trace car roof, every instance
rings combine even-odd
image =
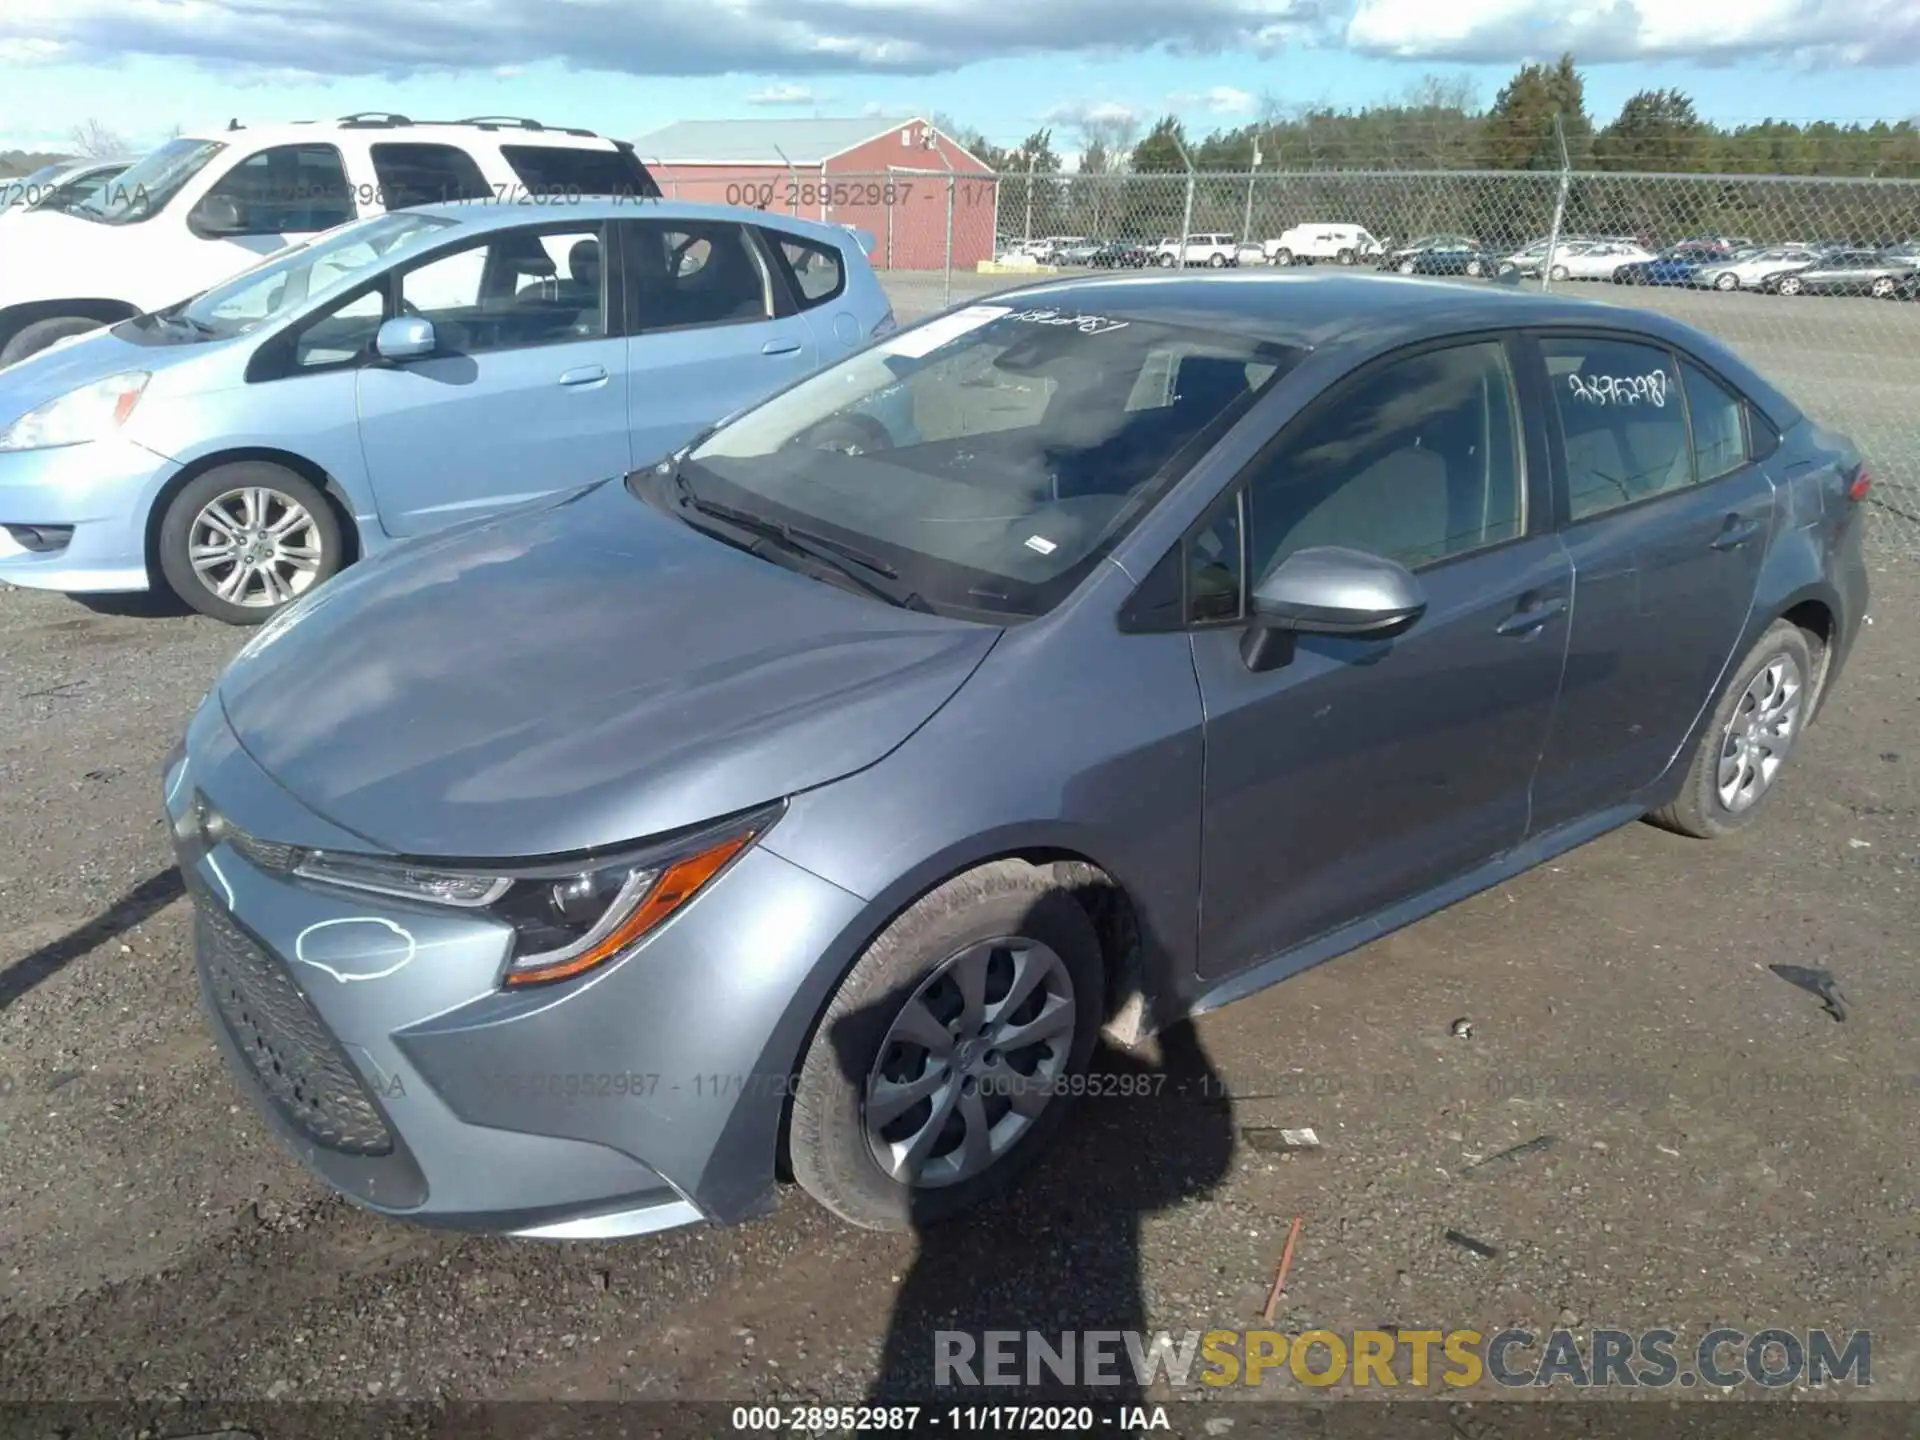
[[[183,134],[179,138],[190,141],[269,146],[344,135],[364,136],[367,143],[475,142],[485,136],[491,143],[610,150],[618,149],[617,141],[589,130],[536,125],[523,121],[413,121],[398,116],[385,119],[351,117],[329,120],[279,122]]]
[[[1152,274],[1043,281],[971,303],[1017,303],[1235,333],[1307,350],[1351,352],[1355,364],[1374,354],[1447,335],[1525,326],[1598,328],[1640,335],[1677,346],[1726,376],[1784,430],[1802,418],[1798,406],[1715,337],[1658,312],[1499,285],[1473,285],[1392,274],[1275,274],[1255,272],[1193,276]]]
[[[482,200],[449,202],[409,207],[409,211],[449,219],[469,232],[503,229],[524,225],[637,218],[742,223],[776,228],[839,245],[855,238],[847,226],[810,220],[774,211],[761,211],[715,203],[643,197],[605,196],[568,197],[545,203]]]

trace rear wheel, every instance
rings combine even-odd
[[[1678,798],[1648,817],[1659,826],[1696,838],[1720,838],[1752,823],[1769,794],[1811,713],[1819,671],[1808,634],[1787,620],[1775,620],[1734,672],[1703,731]]]
[[[1276,266],[1291,266],[1294,262],[1294,254],[1289,248],[1281,247],[1274,252],[1271,263]]]
[[[257,625],[340,569],[344,548],[338,520],[322,492],[307,479],[279,465],[255,460],[219,466],[195,478],[174,497],[162,521],[158,545],[160,565],[167,584],[184,603],[211,617],[236,625]]]
[[[863,1228],[897,1230],[945,1219],[1003,1188],[1031,1163],[1063,1120],[1074,1081],[1089,1065],[1103,1011],[1103,972],[1098,941],[1084,909],[1045,869],[1008,859],[965,873],[929,893],[899,916],[868,948],[835,992],[798,1071],[788,1140],[794,1177],[811,1196],[844,1219]]]
[[[1732,291],[1738,288],[1739,282],[1738,277],[1732,273],[1724,273],[1716,277],[1713,285],[1716,290],[1724,292]]]
[[[1338,264],[1349,266],[1355,263],[1355,252],[1350,248],[1345,248],[1338,251],[1336,257]]]
[[[1780,280],[1775,287],[1777,294],[1789,296],[1800,294],[1803,289],[1803,282],[1798,277],[1788,276]]]
[[[1548,271],[1549,278],[1554,281],[1567,281],[1570,277],[1570,273],[1566,265],[1554,264]]]
[[[1174,256],[1170,254],[1164,254],[1159,256],[1157,262],[1160,267],[1165,268],[1172,268],[1176,265],[1176,260]]]
[[[1896,287],[1896,282],[1890,277],[1884,277],[1875,278],[1871,286],[1871,293],[1874,298],[1890,298],[1894,294]]]
[[[60,340],[103,328],[103,321],[78,316],[53,316],[23,326],[0,350],[0,366],[9,365],[47,348]]]
[[[1219,253],[1215,253],[1209,259],[1208,263],[1211,268],[1223,268],[1228,264],[1227,257]]]

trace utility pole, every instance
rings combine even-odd
[[[1255,179],[1255,175],[1262,161],[1257,132],[1253,142],[1252,169],[1249,174],[1241,234],[1239,239],[1242,244],[1252,241],[1251,216]]]

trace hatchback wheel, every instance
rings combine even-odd
[[[258,624],[341,568],[344,547],[337,517],[320,490],[305,478],[276,464],[249,461],[220,466],[195,478],[174,497],[162,520],[158,550],[163,577],[181,600],[202,613],[232,624]]]
[[[853,1224],[872,1229],[903,1229],[945,1219],[1006,1186],[1033,1160],[1064,1118],[1075,1080],[1088,1068],[1103,1013],[1103,971],[1098,940],[1084,908],[1043,869],[1010,859],[962,874],[921,898],[875,939],[836,990],[801,1064],[792,1105],[789,1146],[794,1177],[813,1198]]]
[[[1778,620],[1762,636],[1733,675],[1702,734],[1678,798],[1648,817],[1664,828],[1698,838],[1719,838],[1751,823],[1770,794],[1793,747],[1811,714],[1819,670],[1808,634],[1787,620]]]

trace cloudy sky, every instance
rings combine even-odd
[[[0,148],[58,141],[86,119],[135,141],[240,119],[254,123],[378,109],[441,117],[487,112],[530,115],[629,138],[679,118],[943,111],[1007,144],[1045,122],[1070,135],[1077,116],[1178,113],[1198,132],[1255,117],[1267,96],[1286,104],[1358,104],[1398,94],[1426,73],[1469,76],[1488,100],[1516,63],[1572,49],[1589,71],[1589,106],[1603,118],[1638,87],[1679,85],[1715,120],[1905,118],[1920,112],[1920,0],[1281,0],[565,0],[3,0],[0,16]]]

